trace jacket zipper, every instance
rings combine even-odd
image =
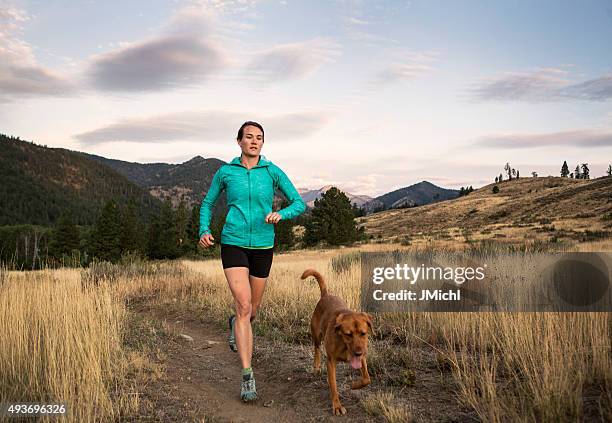
[[[247,170],[248,183],[249,201],[249,246],[252,246],[252,232],[251,223],[252,219],[251,212],[251,191],[250,174],[250,170],[251,169]]]

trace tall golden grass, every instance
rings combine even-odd
[[[44,270],[24,273],[11,272],[0,287],[0,393],[0,402],[10,403],[19,402],[51,403],[62,402],[67,404],[68,412],[66,421],[84,422],[116,419],[121,413],[128,413],[137,407],[137,398],[129,394],[125,382],[126,362],[121,343],[121,333],[126,311],[122,303],[108,286],[101,286],[93,290],[82,290],[79,271],[75,270]]]
[[[425,346],[449,363],[458,386],[457,399],[474,410],[485,421],[574,421],[583,418],[588,409],[589,417],[611,418],[612,372],[611,338],[612,326],[609,313],[535,313],[484,312],[480,313],[398,313],[380,314],[376,320],[382,337],[389,336],[406,344],[405,354],[410,354],[410,348]],[[332,261],[339,251],[303,252],[276,256],[262,306],[257,315],[257,328],[263,333],[288,340],[307,342],[309,319],[319,296],[317,283],[299,280],[302,271],[309,267],[320,270],[326,277],[330,291],[344,298],[351,307],[358,308],[360,288],[360,267],[358,261],[353,261],[346,271],[335,272]],[[212,260],[205,262],[182,262],[189,271],[183,278],[164,280],[162,289],[148,280],[142,280],[140,285],[131,284],[132,295],[149,295],[156,290],[155,300],[163,304],[187,304],[204,319],[224,322],[232,307],[231,297],[219,262]],[[505,271],[520,273],[519,268]],[[348,248],[344,253],[352,254]]]
[[[202,319],[224,323],[232,308],[232,300],[219,259],[201,261],[183,261],[167,264],[169,270],[122,277],[82,290],[79,271],[69,270],[11,273],[0,287],[0,339],[10,341],[0,344],[0,400],[68,401],[73,421],[111,420],[138,407],[137,397],[131,394],[125,378],[129,362],[121,342],[126,316],[125,302],[137,297],[161,305],[189,311]],[[379,366],[387,359],[409,367],[411,350],[424,347],[449,365],[457,385],[457,399],[474,410],[482,420],[494,422],[515,421],[575,421],[590,417],[611,418],[612,368],[611,322],[609,313],[391,313],[376,315],[376,333],[372,345],[372,359]],[[270,337],[307,343],[310,316],[319,297],[318,285],[311,280],[303,281],[299,275],[310,266],[324,273],[330,291],[344,298],[351,308],[358,308],[360,297],[360,266],[352,248],[333,250],[310,250],[276,255],[262,305],[257,314],[255,330]],[[391,358],[389,350],[376,346],[389,338],[404,345]],[[359,249],[381,251],[400,247],[396,245],[367,245]],[[401,394],[395,391],[394,402],[402,401]],[[418,371],[414,379],[418,387]]]

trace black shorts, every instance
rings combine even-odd
[[[269,277],[270,269],[272,264],[274,247],[263,249],[252,249],[221,243],[221,256],[223,268],[240,267],[245,267],[249,268],[249,274],[256,277],[265,278]]]

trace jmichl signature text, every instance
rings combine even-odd
[[[453,290],[442,290],[438,289],[436,290],[422,290],[418,291],[410,290],[402,290],[394,292],[385,292],[382,290],[377,290],[373,291],[373,298],[377,301],[461,301],[461,292],[459,289]]]

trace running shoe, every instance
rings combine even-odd
[[[252,372],[242,375],[241,392],[241,399],[245,402],[254,401],[257,397],[256,386],[254,376]]]

